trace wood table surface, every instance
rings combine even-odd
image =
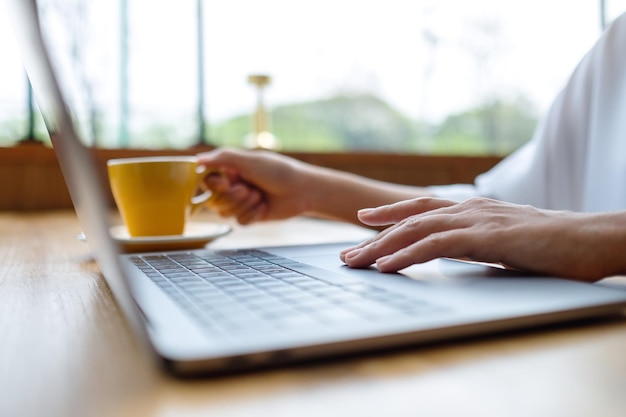
[[[273,416],[569,416],[626,416],[626,320],[617,318],[588,321],[474,338],[228,376],[181,381],[160,371],[131,333],[92,257],[88,245],[75,239],[81,228],[71,210],[33,213],[0,212],[0,416],[87,416]],[[239,228],[211,244],[216,247],[263,244],[320,242],[328,240],[363,239],[372,233],[358,227],[304,218]]]

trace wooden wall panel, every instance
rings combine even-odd
[[[293,153],[286,153],[293,157],[315,164],[347,171],[382,180],[412,185],[429,185],[455,183],[471,183],[478,174],[487,170],[500,161],[499,157],[432,156],[416,155],[368,153]],[[42,145],[20,145],[10,148],[0,148],[0,210],[38,210],[70,208],[72,204],[53,150]],[[112,158],[129,157],[147,155],[193,154],[211,149],[207,147],[182,150],[94,149],[95,162],[106,179],[106,161]],[[112,198],[109,191],[109,197],[112,205]],[[104,187],[108,188],[106,181]]]
[[[71,201],[57,161],[52,150],[40,145],[22,145],[12,148],[0,148],[0,210],[31,210],[65,208],[72,207]]]

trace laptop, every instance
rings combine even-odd
[[[355,270],[341,264],[337,254],[346,244],[325,244],[216,251],[209,248],[166,252],[122,254],[109,232],[107,201],[102,188],[103,180],[88,148],[83,145],[68,102],[42,35],[36,0],[8,0],[24,55],[24,61],[82,227],[103,275],[128,322],[164,368],[179,376],[206,375],[238,371],[391,348],[411,346],[438,341],[593,317],[621,314],[626,306],[626,292],[602,286],[546,277],[530,276],[489,266],[442,259],[411,267],[397,274],[381,274],[375,268]]]

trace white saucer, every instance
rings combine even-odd
[[[112,236],[120,246],[123,251],[128,252],[143,252],[173,250],[179,250],[197,248],[201,248],[215,239],[228,233],[232,230],[231,226],[227,224],[215,223],[194,223],[192,222],[187,225],[183,235],[154,236],[138,237],[131,237],[124,225],[113,226],[110,230]]]

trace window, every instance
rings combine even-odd
[[[47,137],[38,113],[32,112],[30,106],[35,106],[29,93],[29,86],[27,78],[22,68],[18,48],[14,41],[8,17],[4,10],[0,9],[0,50],[0,99],[0,146],[10,146],[19,140],[33,139],[37,137],[41,139]]]
[[[58,64],[73,75],[65,79],[71,88],[86,142],[103,147],[185,148],[198,143],[244,146],[249,138],[260,96],[268,115],[268,129],[282,149],[293,151],[368,151],[450,154],[507,154],[529,139],[538,120],[577,62],[600,35],[601,8],[596,1],[441,0],[408,1],[404,0],[319,0],[312,2],[235,0],[212,2],[197,0],[164,1],[132,0],[41,0],[42,15],[51,25],[45,35],[65,59]],[[30,118],[27,81],[21,69],[17,49],[12,42],[0,43],[3,64],[0,68],[0,146],[28,137],[46,138],[41,120]],[[601,2],[607,23],[626,8],[626,0]],[[12,40],[6,13],[0,13],[0,38]],[[253,75],[270,76],[264,88],[248,82]]]

